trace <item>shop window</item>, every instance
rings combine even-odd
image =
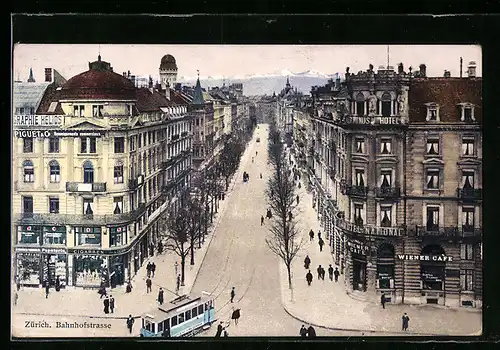
[[[427,154],[430,155],[439,155],[440,150],[439,149],[439,139],[435,138],[431,138],[427,140],[427,148],[426,146]]]
[[[114,204],[113,205],[114,208],[113,213],[116,214],[122,214],[123,212],[123,196],[119,196],[121,197],[114,197],[113,200]]]
[[[27,160],[23,162],[23,179],[25,183],[33,183],[34,181],[34,169],[32,161],[28,160]]]
[[[49,153],[59,153],[60,149],[60,138],[56,137],[50,137],[49,140]]]
[[[23,138],[23,153],[33,153],[34,149],[34,139],[32,138]]]
[[[75,278],[75,284],[78,286],[100,286],[101,283],[107,283],[107,264],[106,257],[99,256],[85,255],[75,255],[73,261],[73,267]]]
[[[426,214],[426,230],[429,231],[438,231],[439,229],[439,207],[427,207]]]
[[[474,271],[472,270],[461,270],[460,273],[460,282],[461,290],[464,291],[472,291],[474,290],[473,283]]]
[[[77,245],[100,245],[101,243],[101,231],[100,227],[75,227],[75,232],[77,243]]]
[[[112,247],[125,245],[127,240],[127,227],[125,226],[123,227],[113,227],[109,228],[110,236],[110,246]]]
[[[33,197],[31,196],[22,196],[23,206],[23,213],[26,214],[32,214],[33,212]]]
[[[93,215],[93,199],[91,198],[84,198],[83,201],[83,214],[86,215]]]
[[[355,153],[359,153],[364,154],[365,152],[365,142],[363,138],[355,138]]]
[[[442,291],[444,286],[445,270],[446,263],[442,262],[435,261],[429,260],[430,261],[424,260],[420,262],[421,266],[421,274],[422,286],[423,290],[435,290]],[[445,255],[444,250],[438,245],[428,245],[422,249],[421,255],[429,255],[433,256],[438,255]]]
[[[114,137],[114,153],[124,153],[124,137]]]
[[[21,244],[33,244],[40,245],[41,240],[40,237],[40,227],[38,226],[26,225],[28,226],[18,226],[18,243]]]
[[[55,214],[59,213],[59,198],[57,197],[49,197],[49,213],[53,213]]]
[[[104,107],[103,105],[93,105],[92,108],[92,113],[93,117],[103,117],[103,113]]]
[[[392,140],[388,138],[382,138],[381,141],[381,154],[391,154],[392,150]]]
[[[60,168],[59,164],[56,160],[52,160],[49,162],[50,182],[53,183],[59,183],[60,181]]]
[[[472,244],[464,243],[465,244],[460,244],[461,256],[461,260],[474,260],[473,244],[472,246]]]
[[[38,286],[41,281],[40,270],[41,272],[41,257],[39,253],[16,253],[17,267],[17,274],[19,281],[21,285],[25,285]]]
[[[114,171],[113,169],[114,177],[114,183],[117,184],[122,183],[124,182],[123,173],[124,169],[123,164],[118,163],[118,164],[114,166]]]
[[[462,155],[465,156],[473,156],[474,154],[474,138],[463,138],[462,141]]]
[[[53,245],[51,244],[60,245],[66,245],[66,227],[64,226],[44,226],[43,229],[43,242],[44,244]]]
[[[89,161],[85,161],[83,164],[83,177],[84,183],[93,183],[94,181],[94,168],[91,162]]]
[[[438,189],[440,188],[439,179],[439,170],[427,170],[426,173],[426,189]]]
[[[380,211],[381,211],[380,216],[380,223],[382,227],[391,227],[392,225],[392,206],[381,206]]]
[[[381,244],[377,251],[377,271],[378,289],[390,289],[394,288],[394,248],[391,244],[387,244],[383,243],[385,244]]]
[[[462,185],[463,189],[470,189],[474,188],[474,171],[462,171]]]

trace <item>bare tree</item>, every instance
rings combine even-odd
[[[224,146],[224,147],[219,158],[221,173],[225,180],[225,190],[227,191],[229,187],[229,180],[234,174],[237,170],[240,162],[241,156],[244,150],[244,145],[239,141],[233,140],[229,140]]]

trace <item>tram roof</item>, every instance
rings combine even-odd
[[[179,309],[184,308],[183,307],[192,303],[196,303],[197,305],[213,299],[209,296],[204,296],[193,298],[186,296],[181,296],[162,305],[141,315],[141,317],[149,319],[153,321],[164,320],[170,317],[168,314],[174,315],[175,314],[181,312]],[[190,309],[189,308],[185,308],[184,312]]]

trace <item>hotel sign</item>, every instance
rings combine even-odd
[[[423,261],[446,262],[450,262],[454,260],[451,256],[439,255],[416,255],[398,254],[397,256],[399,260]]]
[[[380,125],[398,125],[403,124],[402,117],[391,117],[371,116],[367,116],[357,117],[354,116],[350,117],[344,117],[344,124],[362,124],[371,125],[375,124]]]
[[[20,127],[18,126],[25,127],[58,127],[62,125],[63,119],[63,115],[14,115],[13,122],[14,127]]]
[[[105,131],[97,130],[14,130],[14,136],[17,138],[38,138],[61,137],[100,137],[104,135]]]

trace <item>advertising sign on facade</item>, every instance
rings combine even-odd
[[[104,135],[105,131],[97,130],[29,130],[23,129],[21,130],[14,130],[14,136],[17,138],[38,138],[61,137],[100,137]]]
[[[425,261],[446,262],[450,262],[454,260],[451,256],[439,255],[414,255],[402,254],[398,254],[397,256],[399,260],[414,260]]]
[[[13,122],[13,127],[33,127],[31,126],[40,127],[44,127],[48,126],[53,127],[55,126],[58,127],[62,125],[63,117],[62,115],[14,115]]]

